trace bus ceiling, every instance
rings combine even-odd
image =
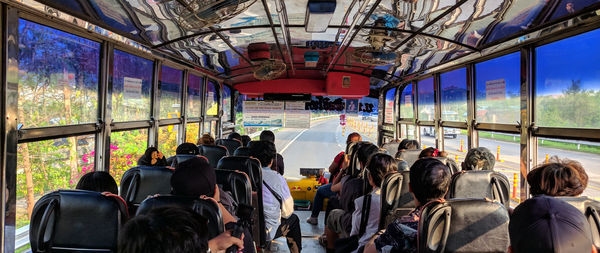
[[[428,1],[406,0],[401,1],[379,0],[163,0],[148,1],[130,0],[117,1],[87,0],[57,1],[53,0],[36,0],[42,3],[90,23],[88,30],[97,31],[96,25],[130,39],[129,45],[136,44],[162,56],[183,62],[223,80],[245,94],[258,95],[267,91],[277,93],[297,92],[318,95],[365,96],[365,88],[378,89],[390,84],[397,84],[422,74],[481,56],[488,50],[496,52],[541,39],[550,38],[566,26],[580,26],[597,16],[599,1],[539,1],[521,0],[517,1],[435,0]],[[343,91],[344,76],[351,76],[349,85],[360,91]]]

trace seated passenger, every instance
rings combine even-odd
[[[176,150],[176,155],[199,155],[199,150],[197,146],[192,143],[190,143],[186,142],[179,145]]]
[[[439,151],[438,149],[432,147],[428,147],[428,148],[423,149],[419,155],[419,158],[438,157],[447,157],[447,152],[443,151]]]
[[[150,147],[148,148],[147,148],[144,154],[139,158],[138,162],[138,166],[167,166],[167,162],[162,152],[161,152],[155,147]]]
[[[251,137],[247,135],[241,135],[241,139],[242,145],[243,147],[247,147],[250,141],[251,141]]]
[[[281,154],[277,153],[276,156],[274,164],[273,170],[277,171],[280,175],[284,175],[284,163],[283,158]],[[261,132],[259,139],[261,141],[268,141],[274,143],[275,141],[275,136],[273,132],[269,130],[265,130]]]
[[[552,159],[547,163],[540,165],[529,172],[527,176],[527,180],[530,187],[530,191],[532,195],[564,196],[571,196],[575,197],[581,195],[587,186],[588,180],[588,176],[584,169],[579,162],[566,159],[561,160],[556,157],[552,157]]]
[[[461,164],[462,170],[493,170],[496,160],[494,156],[487,148],[483,147],[476,147],[478,148],[473,148],[469,150],[464,160]]]
[[[228,139],[233,140],[237,140],[241,142],[242,140],[242,139],[240,134],[236,132],[233,132],[228,135]]]
[[[400,158],[402,157],[402,153],[407,150],[416,150],[420,149],[420,144],[415,140],[404,139],[399,143],[397,154],[396,152],[395,157],[398,161],[399,159],[398,167],[399,171],[405,171],[409,169],[408,163]]]
[[[362,248],[378,230],[380,216],[381,200],[381,189],[380,189],[383,180],[387,174],[396,172],[398,169],[396,160],[388,154],[376,153],[370,158],[366,168],[368,180],[369,183],[373,189],[370,194],[371,196],[371,201],[369,209],[368,222],[364,234],[360,235],[361,217],[361,213],[363,206],[365,196],[361,196],[354,201],[355,208],[352,217],[352,227],[350,236],[356,235],[360,236],[358,243],[358,249]]]
[[[119,235],[118,246],[118,253],[188,253],[209,252],[224,252],[226,249],[235,244],[242,250],[243,245],[241,240],[231,236],[230,232],[225,232],[217,237],[209,240],[207,236],[207,220],[192,210],[179,207],[164,207],[151,210],[148,214],[137,216],[127,222],[123,227]]]
[[[344,158],[344,150],[336,156],[329,167],[329,171],[331,174],[330,183],[323,185],[318,188],[312,203],[312,209],[311,216],[307,219],[307,223],[314,225],[318,225],[318,217],[319,213],[323,207],[323,203],[325,198],[330,198],[336,194],[331,190],[332,183],[335,178],[338,174],[343,164]],[[362,140],[360,134],[354,132],[348,135],[346,143],[348,145],[353,142],[357,142]]]
[[[108,172],[100,171],[97,171],[88,173],[82,176],[76,186],[76,189],[100,192],[108,192],[117,195],[118,193],[118,187],[114,179]]]
[[[389,224],[384,232],[366,246],[364,252],[368,253],[379,252],[416,252],[417,248],[417,236],[418,224],[422,208],[431,201],[443,198],[447,192],[450,184],[451,176],[449,172],[449,168],[440,161],[432,158],[424,158],[416,161],[410,169],[409,178],[409,191],[413,194],[416,208],[408,215],[400,218]]]
[[[215,140],[210,134],[206,133],[202,135],[200,139],[199,137],[197,144],[200,145],[206,145],[208,146],[213,145],[214,147],[215,143]]]
[[[528,199],[516,207],[510,219],[509,225],[510,245],[508,253],[551,252],[579,252],[583,253],[592,252],[597,252],[592,242],[590,226],[586,218],[578,209],[567,203],[559,199],[541,195]]]
[[[263,193],[263,199],[265,223],[267,234],[267,242],[282,236],[286,237],[289,250],[293,253],[301,252],[302,246],[302,236],[298,217],[293,213],[294,209],[294,202],[284,177],[272,169],[276,155],[275,143],[267,141],[253,141],[250,145],[250,153],[251,157],[258,159],[263,167],[262,171],[263,183],[262,189]]]

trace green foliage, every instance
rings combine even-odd
[[[148,130],[146,129],[140,129],[136,130],[111,133],[110,158],[110,173],[115,179],[118,185],[120,184],[121,178],[126,170],[137,165],[137,161],[143,154],[147,146]]]
[[[600,128],[600,91],[585,90],[581,88],[581,82],[578,80],[573,80],[571,85],[567,89],[563,90],[562,94],[554,95],[540,96],[536,97],[536,106],[535,121],[537,126],[558,127],[587,128]]]

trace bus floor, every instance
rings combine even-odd
[[[312,211],[303,211],[295,210],[294,212],[299,218],[301,227],[302,237],[302,252],[325,253],[325,248],[319,244],[318,240],[320,236],[324,231],[324,211],[320,212],[318,225],[312,225],[306,222],[306,220],[310,215]],[[281,237],[274,240],[271,244],[271,252],[289,252],[285,238]]]

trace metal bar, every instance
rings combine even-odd
[[[455,122],[445,121],[441,121],[441,124],[439,124],[443,127],[458,128],[466,129],[468,126],[469,125],[465,122]]]
[[[346,21],[351,11],[354,7],[357,2],[357,0],[353,0],[350,5],[348,9],[346,11],[340,25],[340,29],[339,27],[338,30],[336,34],[335,40],[333,45],[334,45],[331,49],[330,54],[333,53],[334,48],[337,43],[339,40],[339,36],[340,36],[343,23]],[[329,26],[328,28],[330,28]]]
[[[340,55],[343,55],[354,39],[365,24],[366,22],[382,0],[376,0],[375,4],[372,7],[365,16],[360,24],[358,29],[355,30],[354,27],[358,18],[360,14],[362,14],[371,0],[366,0],[361,6],[354,19],[348,32],[354,32],[348,41],[348,42],[345,41],[349,38],[346,35],[337,49],[330,63],[325,72],[329,72],[329,71],[333,65],[337,64]],[[340,52],[341,49],[341,54]]]
[[[110,124],[111,126],[111,131],[118,131],[129,130],[145,128],[149,128],[153,127],[153,122],[149,120],[145,120],[141,121],[118,122]]]
[[[179,144],[186,142],[186,137],[188,118],[187,111],[188,91],[188,78],[189,72],[188,70],[184,70],[183,75],[183,82],[182,87],[183,85],[181,104],[181,111],[180,115],[181,115],[180,119],[182,120],[182,124],[181,127],[178,132],[179,136],[178,135],[179,139],[178,145]]]
[[[287,28],[288,20],[287,16],[287,12],[284,1],[282,0],[275,0],[279,19],[283,37],[287,50],[288,56],[291,64],[292,63],[293,63],[293,55],[292,50],[289,33],[289,29]],[[292,74],[295,75],[295,69],[293,64],[289,65],[291,66]],[[277,37],[276,40],[278,40]]]
[[[73,136],[89,134],[94,134],[98,132],[96,123],[88,123],[88,124],[60,126],[37,128],[23,129],[19,130],[19,143],[53,139]]]
[[[227,44],[229,48],[233,51],[240,57],[249,64],[249,65],[254,66],[254,65],[249,58],[244,55],[232,45],[230,41],[226,38],[219,32],[214,29],[213,27],[209,27],[211,31],[217,35],[223,42]]]
[[[336,70],[337,72],[350,73],[360,75],[366,76],[365,75],[359,72],[344,70]],[[227,79],[232,79],[238,77],[250,74],[252,74],[252,72],[246,72],[241,74],[240,74],[233,76]],[[313,70],[314,72],[314,68],[307,68],[309,69],[302,68],[297,69],[300,71],[309,70]],[[237,83],[232,86],[235,87],[240,84],[244,84],[242,83]]]
[[[101,65],[100,74],[100,85],[98,97],[98,124],[99,131],[96,135],[95,148],[95,159],[94,161],[96,170],[103,171],[108,171],[110,167],[109,160],[110,162],[110,139],[112,116],[112,79],[113,73],[114,51],[114,44],[105,41],[102,45]]]
[[[414,32],[406,38],[393,48],[392,51],[397,51],[401,46],[405,44],[417,35],[416,33],[421,33],[422,32],[430,26],[432,25],[439,20],[452,12],[466,2],[468,0],[460,0],[460,1],[430,21],[422,27],[418,29],[415,34]]]
[[[475,124],[475,130],[491,131],[495,131],[509,133],[519,133],[520,126],[516,125],[508,124],[488,123],[479,123]]]
[[[160,79],[162,67],[162,60],[155,60],[154,63],[153,79],[152,84],[151,109],[151,113],[150,122],[151,126],[148,133],[148,147],[157,147],[158,143],[158,135],[159,131],[158,127],[158,123],[160,112],[159,105],[160,107]]]
[[[526,177],[533,165],[537,164],[537,138],[532,134],[533,118],[532,112],[533,98],[532,86],[533,70],[533,53],[534,49],[531,47],[527,47],[521,49],[521,62],[520,66],[521,78],[520,88],[521,98],[521,110],[526,112],[520,114],[521,118],[520,131],[520,183],[520,200],[524,201],[528,196],[528,190]]]
[[[158,122],[158,126],[160,127],[170,125],[180,124],[182,123],[182,119],[178,118],[172,118],[168,119],[160,119]]]
[[[439,150],[444,150],[444,134],[443,129],[441,123],[442,119],[441,118],[442,113],[441,110],[441,86],[440,88],[441,79],[439,74],[435,74],[433,77],[434,83],[434,113],[435,135],[434,133],[435,138],[435,142],[436,148],[441,149]]]
[[[476,124],[476,107],[475,100],[476,96],[475,87],[476,87],[475,80],[475,68],[474,64],[470,64],[466,66],[467,74],[467,118],[466,122],[467,126],[467,145],[468,149],[478,147],[478,133],[475,128]]]
[[[267,0],[261,0],[269,22],[269,27],[271,28],[277,47],[282,59],[284,62],[285,64],[285,57],[282,50],[281,45],[278,39],[277,35],[268,5],[266,1]],[[286,68],[286,71],[289,78],[289,72]],[[293,62],[293,60],[289,61],[292,62]]]

